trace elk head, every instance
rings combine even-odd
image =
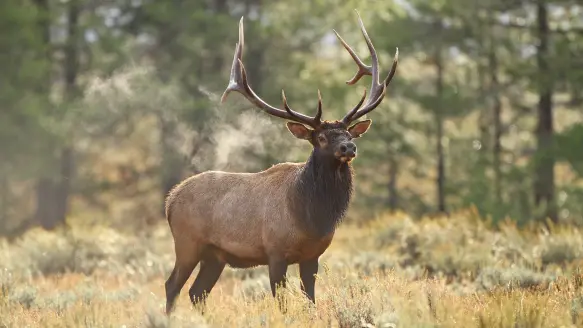
[[[373,110],[381,103],[385,96],[387,87],[391,81],[396,71],[398,59],[398,48],[395,54],[391,69],[383,81],[379,81],[379,66],[377,54],[358,12],[356,12],[361,30],[372,58],[372,66],[365,65],[354,51],[334,29],[336,36],[358,66],[358,70],[354,76],[346,82],[349,86],[355,84],[365,75],[371,75],[372,79],[369,98],[365,99],[367,94],[365,89],[362,97],[358,104],[351,109],[341,120],[329,121],[322,121],[322,103],[320,91],[318,89],[318,103],[316,115],[312,117],[292,110],[288,104],[283,89],[282,94],[283,109],[279,109],[267,103],[258,96],[249,85],[245,68],[242,61],[244,42],[244,36],[243,17],[239,23],[239,40],[237,44],[232,65],[229,84],[221,98],[221,104],[231,91],[239,92],[257,107],[271,115],[291,121],[287,123],[288,130],[297,138],[309,141],[317,152],[323,155],[328,155],[336,160],[344,163],[349,162],[356,157],[356,146],[353,140],[364,134],[369,128],[372,122],[370,119],[360,121],[356,121]]]

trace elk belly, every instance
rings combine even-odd
[[[251,256],[244,256],[246,255],[239,252],[230,252],[215,246],[211,245],[208,249],[209,255],[217,259],[233,268],[250,268],[256,266],[263,265],[267,265],[267,258],[263,252],[263,254],[257,253]]]
[[[221,234],[219,238],[212,238],[210,244],[212,247],[210,248],[217,258],[232,267],[237,268],[246,268],[264,264],[267,264],[267,256],[264,248],[261,242],[260,236],[256,236],[245,234],[230,235],[228,233],[224,234]]]

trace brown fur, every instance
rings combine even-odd
[[[187,179],[173,190],[168,197],[167,204],[168,218],[177,247],[196,241],[196,246],[191,250],[195,258],[197,252],[205,252],[234,267],[245,268],[260,265],[267,265],[270,257],[283,258],[289,264],[317,257],[327,248],[332,239],[333,231],[324,237],[312,240],[310,231],[303,228],[301,221],[293,217],[292,209],[284,202],[291,192],[290,188],[301,174],[304,164],[290,163],[281,163],[259,173],[231,173],[216,171],[205,172]]]

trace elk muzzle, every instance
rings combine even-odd
[[[339,145],[337,151],[335,152],[336,156],[340,161],[345,162],[349,162],[356,157],[357,152],[357,148],[355,143],[351,142],[346,142]]]

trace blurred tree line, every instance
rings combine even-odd
[[[337,119],[355,104],[368,83],[366,79],[355,87],[343,83],[353,75],[353,62],[331,33],[334,28],[363,55],[367,53],[353,9],[360,12],[380,56],[381,66],[388,70],[396,46],[400,52],[400,65],[386,101],[370,115],[374,127],[359,143],[362,153],[356,162],[357,192],[351,216],[362,217],[386,210],[403,210],[415,215],[444,213],[474,205],[482,215],[498,220],[510,217],[521,222],[546,219],[583,224],[583,57],[583,4],[572,0],[431,0],[357,1],[321,0],[302,2],[267,0],[59,0],[4,0],[0,6],[0,233],[15,236],[38,224],[50,230],[70,221],[110,224],[120,228],[160,221],[165,193],[185,177],[209,169],[258,171],[280,161],[305,160],[310,147],[288,136],[284,123],[268,117],[237,96],[220,106],[217,100],[227,84],[240,16],[245,16],[246,38],[245,60],[252,86],[270,103],[279,104],[281,88],[285,88],[290,105],[307,113],[315,112],[318,87],[322,92],[326,119]]]

